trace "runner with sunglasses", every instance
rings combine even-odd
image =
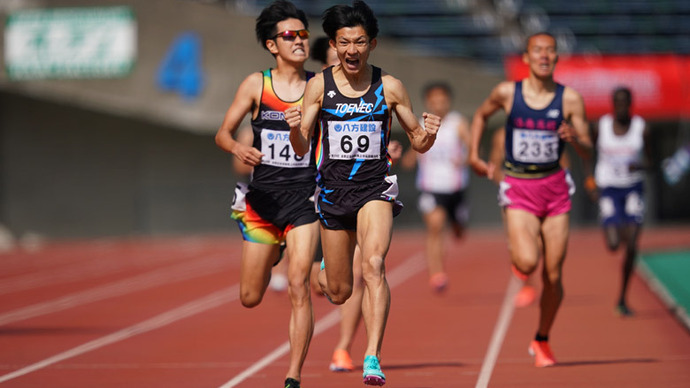
[[[433,145],[440,123],[440,117],[424,113],[424,126],[420,125],[412,111],[409,97],[406,90],[400,81],[367,62],[370,53],[377,45],[378,23],[371,9],[363,1],[355,1],[352,6],[335,5],[324,12],[322,27],[337,52],[340,63],[323,71],[308,82],[303,107],[286,110],[286,118],[291,127],[291,141],[296,152],[300,155],[307,154],[314,138],[318,139],[316,151],[318,171],[318,188],[315,200],[321,223],[321,233],[325,268],[319,275],[319,281],[328,298],[334,303],[343,304],[351,295],[353,287],[353,255],[356,243],[362,251],[362,270],[365,287],[362,309],[368,339],[363,366],[364,383],[370,385],[384,385],[385,377],[380,367],[381,347],[390,305],[390,291],[385,275],[385,257],[391,241],[393,217],[399,213],[402,204],[396,200],[398,189],[396,177],[388,175],[391,161],[389,150],[390,128],[393,111],[408,136],[414,149],[423,153]]]
[[[253,169],[249,185],[236,188],[232,217],[237,221],[244,239],[243,243],[240,276],[240,301],[246,307],[256,307],[261,301],[269,283],[272,267],[280,258],[279,251],[281,242],[287,241],[288,269],[288,291],[292,307],[289,325],[290,360],[284,388],[300,388],[302,368],[314,328],[313,311],[309,286],[309,275],[319,236],[317,219],[313,204],[309,198],[314,194],[316,170],[314,157],[307,144],[307,152],[297,155],[289,142],[289,126],[284,117],[284,110],[301,104],[307,81],[313,74],[304,70],[304,64],[309,55],[308,22],[304,13],[288,1],[276,1],[263,10],[256,21],[256,35],[262,46],[274,56],[277,67],[249,75],[241,84],[216,136],[216,144]],[[235,140],[234,134],[246,114],[252,114],[253,145],[249,146]]]

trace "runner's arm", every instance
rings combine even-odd
[[[311,139],[319,116],[324,89],[323,74],[319,73],[307,83],[303,100],[302,106],[294,107],[285,111],[285,118],[290,126],[290,142],[296,154],[300,156],[304,155],[309,151]]]
[[[486,176],[490,179],[493,179],[493,175],[496,165],[486,162],[479,157],[479,147],[482,135],[486,127],[486,123],[490,117],[499,110],[503,109],[507,112],[507,108],[515,89],[515,83],[506,81],[499,84],[494,88],[489,96],[480,106],[475,112],[470,128],[471,134],[471,138],[469,154],[469,164],[478,176]]]
[[[240,85],[233,101],[231,105],[226,112],[223,122],[217,132],[215,137],[215,141],[218,147],[225,151],[233,154],[243,163],[249,166],[255,166],[260,164],[263,154],[258,150],[248,145],[243,144],[235,140],[234,136],[236,131],[245,115],[251,112],[254,107],[258,105],[259,94],[262,86],[262,78],[260,73],[255,73],[248,76]]]
[[[497,129],[492,136],[492,144],[489,156],[488,164],[495,166],[492,178],[491,178],[495,183],[499,184],[503,179],[503,171],[501,167],[500,167],[503,163],[505,155],[504,142],[505,144],[505,127],[500,127],[502,128]]]
[[[408,93],[402,83],[397,79],[389,75],[384,75],[383,80],[386,101],[394,112],[395,112],[399,122],[409,138],[412,148],[418,152],[423,153],[430,149],[435,141],[437,132],[440,126],[440,117],[426,112],[422,114],[424,124],[422,127],[413,112]]]
[[[236,134],[236,141],[243,145],[250,146],[252,145],[253,135],[251,126],[247,126],[240,129]],[[244,176],[248,176],[253,172],[253,167],[244,163],[237,157],[233,157],[233,166],[235,173]]]
[[[467,120],[464,115],[460,117],[460,122],[457,128],[458,136],[460,140],[461,146],[463,148],[462,159],[456,161],[456,165],[459,166],[467,165],[468,161],[468,153],[471,142],[471,133],[469,128],[469,124]]]
[[[563,108],[564,120],[559,127],[558,131],[561,138],[572,145],[583,160],[588,161],[592,158],[592,142],[591,142],[589,125],[586,119],[584,102],[580,94],[571,88],[566,87],[563,96]]]

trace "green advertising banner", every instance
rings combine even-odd
[[[104,7],[102,8],[74,8],[22,10],[9,15],[5,27],[5,70],[9,78],[15,80],[50,78],[97,78],[120,77],[127,75],[133,67],[136,57],[136,24],[133,12],[129,7]]]

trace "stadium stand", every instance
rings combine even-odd
[[[500,62],[505,55],[518,52],[522,49],[525,37],[536,31],[545,30],[552,32],[558,38],[561,51],[577,53],[593,52],[619,54],[660,53],[690,54],[690,24],[686,22],[690,16],[690,1],[684,0],[431,0],[424,1],[369,0],[369,4],[380,20],[381,36],[395,39],[405,46],[415,50],[422,55],[463,57],[491,63]],[[295,0],[295,4],[306,11],[311,18],[318,19],[324,9],[334,4],[345,3],[341,0],[319,0],[315,1]],[[234,2],[237,7],[251,13],[263,8],[271,0],[243,0]]]

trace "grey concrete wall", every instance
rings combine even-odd
[[[1,198],[0,222],[6,224],[17,236],[32,232],[51,237],[120,235],[220,231],[233,227],[226,215],[235,179],[231,173],[229,157],[215,147],[212,136],[177,131],[144,122],[106,115],[18,96],[0,94],[0,126],[2,153],[0,172]]]

